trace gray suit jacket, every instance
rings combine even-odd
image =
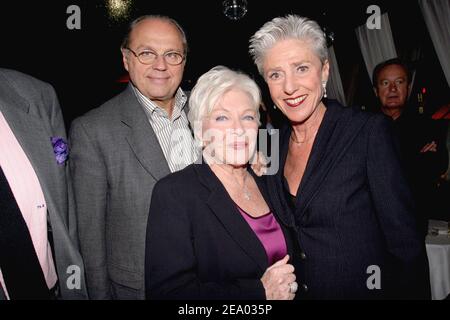
[[[4,69],[0,69],[0,109],[32,165],[37,175],[46,200],[49,219],[53,233],[55,259],[62,299],[87,299],[87,294],[84,275],[84,268],[78,245],[77,230],[71,181],[67,165],[59,165],[56,160],[51,141],[51,137],[60,137],[67,139],[62,115],[57,97],[51,85],[16,71]]]
[[[147,220],[153,187],[158,180],[170,173],[169,168],[160,145],[143,109],[130,86],[126,90],[101,106],[74,120],[70,131],[71,155],[70,166],[74,181],[80,241],[82,254],[85,260],[88,290],[90,297],[94,299],[145,299],[144,276],[144,251]]]

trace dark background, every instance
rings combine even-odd
[[[411,97],[413,105],[418,93],[424,86],[427,90],[425,112],[431,116],[439,107],[450,102],[448,86],[436,55],[421,13],[417,1],[316,1],[282,0],[264,1],[248,0],[248,13],[243,19],[236,21],[229,20],[222,12],[222,0],[194,1],[132,1],[133,5],[125,18],[113,18],[108,14],[107,1],[89,0],[60,1],[15,1],[0,5],[0,32],[1,38],[0,67],[15,69],[32,75],[53,85],[58,93],[67,126],[76,117],[101,104],[121,91],[127,85],[118,81],[127,74],[123,68],[119,47],[129,21],[143,14],[164,14],[173,17],[186,29],[190,49],[182,88],[190,89],[198,77],[215,65],[221,64],[250,73],[261,86],[267,106],[272,105],[266,87],[248,55],[248,41],[251,35],[267,21],[276,16],[294,13],[310,17],[335,33],[334,46],[348,104],[363,106],[370,110],[376,109],[376,101],[357,41],[354,29],[365,22],[369,16],[366,12],[368,5],[378,4],[383,12],[388,12],[394,39],[399,56],[410,62],[417,71],[416,80]],[[81,30],[67,30],[67,6],[75,4],[81,8]]]

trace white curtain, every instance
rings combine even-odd
[[[431,38],[448,84],[450,87],[450,0],[419,0],[419,5],[421,9]]]
[[[342,105],[346,106],[346,103],[344,91],[338,66],[334,49],[331,45],[328,49],[328,54],[330,66],[329,77],[327,84],[327,94],[328,98],[337,99]]]
[[[397,57],[396,50],[387,13],[385,13],[380,16],[381,24],[380,29],[369,29],[365,24],[356,28],[356,34],[370,79],[372,79],[372,72],[376,65],[386,60]]]

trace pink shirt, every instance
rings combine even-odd
[[[47,235],[47,208],[45,199],[37,176],[28,158],[19,143],[7,122],[2,113],[0,111],[0,164],[28,228],[39,261],[48,287],[53,288],[57,281],[57,276],[50,246]],[[0,283],[2,288],[6,289],[3,277],[0,269]],[[4,290],[7,296],[8,296],[7,290]]]
[[[284,257],[287,253],[287,247],[285,238],[281,228],[279,224],[275,218],[272,212],[270,212],[265,215],[256,218],[251,216],[243,210],[238,206],[239,211],[255,233],[261,242],[266,252],[268,259],[269,267],[273,264]]]

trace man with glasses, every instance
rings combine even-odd
[[[163,16],[144,16],[133,21],[121,47],[125,69],[129,72],[130,84],[123,92],[101,106],[73,121],[70,132],[71,154],[71,171],[73,175],[81,251],[85,261],[87,284],[90,297],[94,299],[145,299],[144,276],[144,249],[146,228],[152,190],[157,181],[168,174],[182,169],[196,159],[192,137],[187,118],[186,95],[180,87],[186,61],[187,45],[184,31],[173,19]]]

